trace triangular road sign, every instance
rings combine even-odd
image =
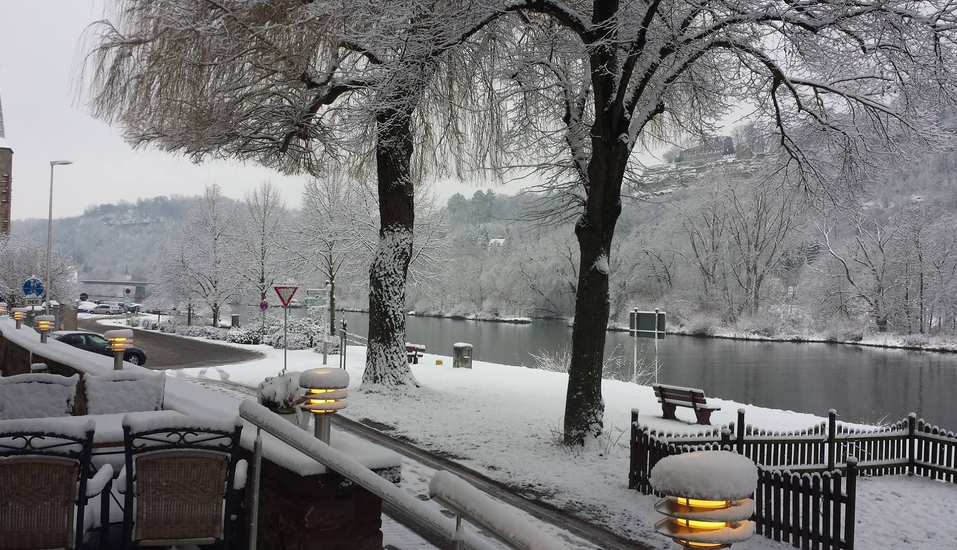
[[[298,287],[294,286],[275,286],[274,288],[280,300],[284,307],[288,307],[289,304],[292,298],[298,289]]]

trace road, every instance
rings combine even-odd
[[[200,340],[169,335],[153,331],[138,330],[134,331],[134,346],[143,350],[147,357],[144,367],[152,369],[174,369],[221,365],[244,362],[264,357],[260,353],[224,345],[204,342]],[[102,334],[111,327],[99,324],[94,320],[79,319],[77,324],[80,329]]]

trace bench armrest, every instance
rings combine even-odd
[[[88,480],[86,486],[86,496],[89,498],[99,494],[113,481],[113,470],[112,466],[108,464],[104,464],[96,473],[93,477]]]

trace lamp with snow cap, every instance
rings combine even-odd
[[[129,329],[108,330],[103,336],[109,341],[109,348],[114,354],[114,370],[123,370],[123,359],[125,351],[132,347],[133,337],[133,331]]]
[[[303,396],[301,408],[314,414],[315,421],[314,436],[329,445],[330,437],[331,415],[347,406],[347,402],[349,377],[348,372],[342,369],[334,368],[318,368],[305,371],[300,374],[299,387],[307,389],[307,393]]]
[[[12,311],[12,315],[16,323],[16,329],[20,329],[22,325],[22,321],[25,319],[26,313],[26,308],[14,308]]]
[[[7,310],[7,303],[5,302],[0,302],[0,315],[3,315],[7,313],[6,308]]]
[[[34,323],[35,327],[40,333],[41,343],[46,343],[48,339],[48,334],[52,329],[55,322],[55,317],[51,315],[39,315],[34,318]]]
[[[656,531],[684,547],[698,549],[728,548],[734,543],[741,542],[751,537],[755,529],[755,523],[749,520],[754,511],[754,503],[750,497],[757,485],[757,468],[749,458],[727,451],[704,451],[673,456],[661,459],[652,471],[650,481],[655,489],[666,496],[655,505],[655,510],[666,516],[655,524]]]

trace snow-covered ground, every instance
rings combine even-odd
[[[556,443],[562,421],[567,375],[559,373],[475,361],[473,369],[452,369],[450,357],[427,354],[412,370],[422,387],[396,395],[357,391],[365,361],[365,348],[349,347],[346,366],[352,378],[348,408],[342,413],[354,419],[367,418],[394,428],[394,434],[411,438],[421,447],[451,455],[462,464],[625,535],[667,549],[670,543],[653,532],[655,498],[627,489],[629,413],[632,408],[639,409],[642,424],[669,431],[698,431],[692,411],[679,410],[678,414],[685,422],[664,421],[651,388],[612,380],[603,381],[608,439],[583,452],[572,452]],[[860,484],[857,548],[908,548],[932,550],[957,547],[957,485],[912,478],[864,478]],[[282,351],[265,346],[248,346],[266,354],[263,359],[242,364],[180,371],[180,376],[221,379],[253,388],[265,377],[276,375],[282,368]],[[751,425],[777,430],[803,429],[824,419],[807,414],[751,406],[708,397],[722,408],[711,417],[714,425],[732,422],[739,407],[745,408]],[[321,356],[311,351],[289,351],[289,371],[321,367]],[[738,548],[783,548],[782,544],[758,536]],[[331,355],[328,366],[337,366],[338,358]]]

